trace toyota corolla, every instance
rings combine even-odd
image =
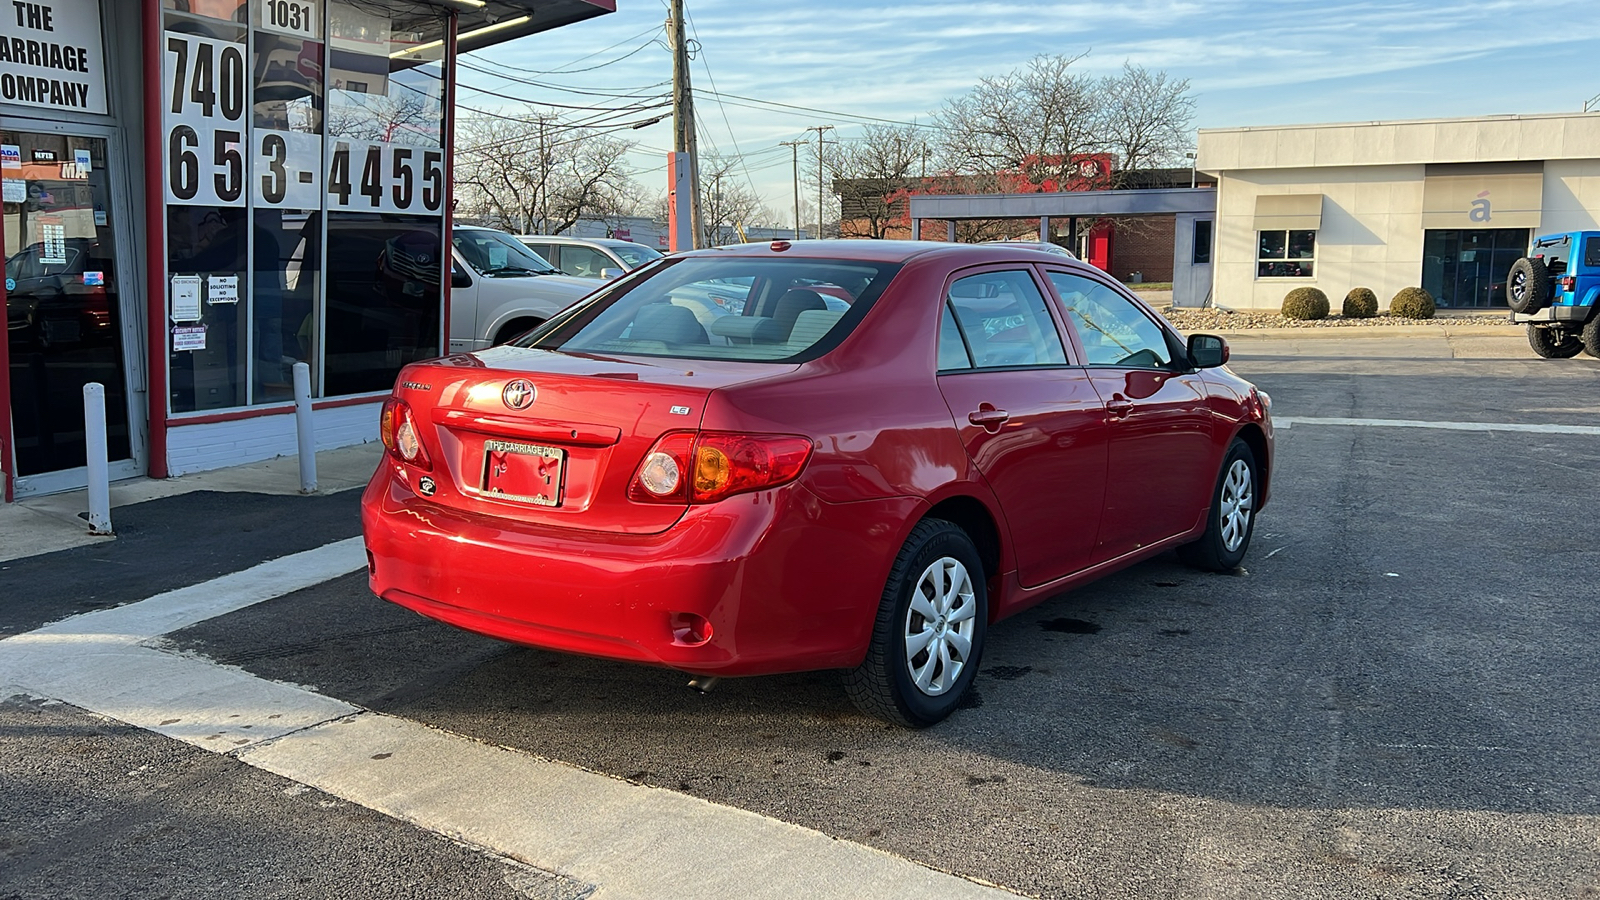
[[[1173,548],[1194,566],[1224,571],[1241,563],[1268,492],[1274,450],[1268,397],[1227,369],[1228,346],[1216,335],[1181,336],[1150,308],[1099,271],[1066,257],[1017,246],[817,241],[722,248],[672,257],[617,281],[508,345],[405,367],[381,415],[386,456],[362,499],[371,588],[382,598],[444,622],[520,644],[668,667],[703,678],[838,668],[861,709],[910,726],[929,725],[951,714],[974,679],[990,623],[1086,582]],[[740,312],[714,316],[684,298],[729,282],[751,285]]]

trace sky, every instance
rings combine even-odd
[[[835,125],[828,139],[856,140],[869,119],[927,123],[947,99],[966,93],[979,79],[1016,70],[1037,54],[1088,54],[1076,65],[1093,74],[1114,74],[1127,62],[1189,80],[1196,103],[1195,127],[1204,128],[1576,111],[1600,93],[1600,19],[1593,0],[1482,0],[1466,3],[1431,0],[1358,0],[1354,2],[1192,0],[684,0],[699,53],[691,64],[702,153],[742,156],[737,172],[785,223],[793,216],[791,150],[778,142],[805,138],[808,126]],[[514,100],[470,90],[477,87],[528,101],[583,107],[613,107],[660,102],[620,99],[603,93],[649,97],[666,92],[672,65],[660,27],[667,16],[665,0],[617,0],[618,12],[464,56],[459,104],[501,113],[518,107]],[[665,153],[671,146],[671,116],[656,124],[618,133],[640,145],[631,157],[650,193],[665,192]],[[639,123],[670,109],[599,116],[600,122]],[[597,113],[566,110],[573,117],[597,117]]]

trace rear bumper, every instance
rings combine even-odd
[[[1517,324],[1532,323],[1546,323],[1553,322],[1582,324],[1586,322],[1594,310],[1595,306],[1559,305],[1552,305],[1531,314],[1518,313],[1514,312],[1510,313],[1510,321]]]
[[[921,503],[911,498],[833,505],[796,484],[691,508],[673,527],[654,535],[613,534],[535,525],[451,509],[419,498],[384,465],[377,471],[363,498],[363,526],[371,563],[370,586],[378,596],[440,621],[508,641],[560,651],[659,665],[697,674],[747,675],[854,666],[863,657],[901,524]],[[710,624],[710,638],[698,643],[681,630],[688,614]]]

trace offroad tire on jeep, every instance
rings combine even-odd
[[[1543,309],[1549,300],[1549,271],[1542,259],[1523,257],[1514,262],[1507,280],[1506,293],[1509,306],[1515,313],[1530,314]]]
[[[1582,330],[1581,337],[1583,349],[1592,357],[1600,358],[1600,313],[1591,314],[1591,317]]]
[[[1538,356],[1548,359],[1563,359],[1572,357],[1584,350],[1584,344],[1578,333],[1565,328],[1533,325],[1529,323],[1527,330],[1530,345]]]

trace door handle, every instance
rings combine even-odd
[[[996,430],[1009,419],[1009,413],[1004,410],[996,409],[986,404],[978,410],[968,414],[968,419],[971,424],[979,426],[991,431]]]
[[[1114,399],[1106,403],[1106,409],[1113,419],[1125,419],[1133,410],[1135,406],[1133,402],[1123,399]]]

